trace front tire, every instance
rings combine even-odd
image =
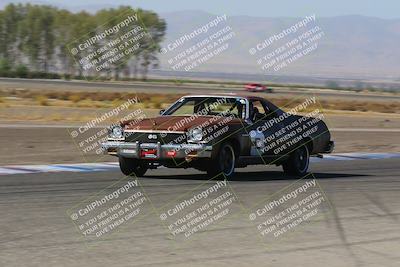
[[[217,175],[223,174],[226,178],[231,178],[234,176],[235,160],[235,154],[233,146],[229,143],[225,143],[223,144],[222,144],[219,150],[215,159],[212,159],[212,162],[210,162],[210,166],[207,170],[207,174],[212,177],[214,177]]]
[[[304,145],[300,147],[294,151],[290,154],[288,160],[285,161],[282,165],[285,174],[291,175],[302,176],[306,174],[307,174],[308,169],[309,165],[309,157],[310,159],[308,147]]]
[[[121,157],[119,157],[119,164],[121,171],[124,175],[142,177],[146,172],[148,168],[147,164],[144,163],[137,159]]]

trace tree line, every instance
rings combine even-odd
[[[104,9],[92,14],[85,11],[74,13],[67,10],[45,5],[19,4],[8,4],[0,13],[0,76],[16,77],[65,78],[79,78],[84,75],[89,78],[99,75],[103,78],[111,78],[118,79],[122,76],[126,78],[146,78],[149,68],[157,66],[160,44],[165,34],[166,24],[155,12],[139,9],[133,9],[127,6],[122,6],[118,8]],[[113,40],[120,35],[126,33],[138,25],[142,25],[148,34],[146,38],[140,39],[140,47],[132,53],[125,57],[114,65],[103,69],[97,73],[84,71],[77,57],[81,54],[73,56],[69,46],[78,40],[95,36],[116,25],[121,22],[121,14],[136,14],[140,20],[135,24],[130,24],[122,30],[105,37],[103,41],[94,45],[91,49],[97,49],[101,45]]]

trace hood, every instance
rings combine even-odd
[[[120,124],[127,130],[155,130],[178,131],[186,131],[191,128],[195,126],[201,126],[206,127],[212,124],[216,124],[219,122],[231,124],[241,124],[241,120],[236,118],[229,121],[224,121],[228,117],[210,116],[160,116],[153,118],[149,118],[138,121],[134,120],[125,121]]]

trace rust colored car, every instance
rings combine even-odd
[[[254,96],[242,96],[241,95],[191,95],[182,97],[165,110],[161,110],[158,117],[139,120],[125,121],[109,128],[108,140],[102,144],[105,153],[118,157],[121,171],[126,175],[143,176],[147,170],[163,166],[170,168],[195,168],[202,171],[206,171],[211,176],[222,174],[227,178],[233,177],[235,169],[255,164],[267,164],[282,165],[285,173],[292,175],[303,175],[307,173],[310,156],[319,156],[323,153],[330,153],[334,146],[329,130],[318,112],[312,113],[318,117],[304,116],[284,111],[265,99]]]

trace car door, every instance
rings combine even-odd
[[[300,116],[290,114],[285,112],[268,101],[264,100],[264,104],[266,108],[272,111],[269,119],[279,121],[277,128],[273,129],[274,133],[274,138],[269,141],[269,146],[274,147],[271,151],[276,155],[287,155],[289,154],[303,143],[302,141],[298,141],[302,140],[300,128],[303,126],[299,120]]]
[[[284,153],[284,147],[282,151],[282,145],[277,144],[277,137],[282,131],[284,124],[279,121],[278,114],[276,111],[267,106],[265,102],[260,100],[253,100],[249,102],[250,108],[250,118],[251,124],[249,128],[249,134],[251,142],[251,146],[250,155],[255,156],[272,157],[270,158],[277,157]],[[258,110],[258,115],[253,114]]]

